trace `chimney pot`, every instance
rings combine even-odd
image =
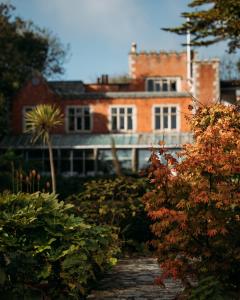
[[[131,46],[131,53],[136,53],[137,49],[137,45],[134,41]]]

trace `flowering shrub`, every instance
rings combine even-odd
[[[155,247],[164,272],[159,280],[163,282],[166,277],[180,278],[186,286],[192,288],[192,280],[199,283],[204,282],[205,289],[207,281],[203,281],[204,278],[211,278],[215,285],[220,284],[226,300],[228,291],[238,291],[240,287],[240,160],[240,118],[239,107],[233,106],[213,105],[209,107],[199,108],[191,120],[191,124],[196,142],[192,145],[186,145],[180,155],[182,159],[178,161],[163,148],[157,153],[152,154],[149,176],[153,185],[153,189],[144,196],[145,205],[149,215],[154,222],[152,230],[156,237],[152,243]],[[217,299],[213,292],[218,289],[212,289],[212,295],[208,294],[207,299]],[[166,164],[161,163],[159,156],[165,158]],[[173,176],[172,169],[177,170]],[[200,291],[195,288],[196,295]]]
[[[118,250],[118,245],[116,236],[109,227],[103,226],[89,225],[82,219],[73,215],[69,211],[72,207],[72,205],[57,201],[56,195],[39,193],[31,194],[17,193],[19,194],[4,194],[0,195],[0,291],[1,297],[8,299],[45,299],[49,297],[52,299],[77,299],[86,292],[86,288],[91,280],[95,279],[96,273],[115,262],[115,255]]]

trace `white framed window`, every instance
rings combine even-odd
[[[135,130],[135,107],[131,106],[111,106],[110,109],[110,130],[113,131],[131,131]]]
[[[66,121],[67,131],[70,132],[87,132],[91,130],[92,126],[91,114],[90,107],[88,106],[68,106],[66,109],[66,115],[67,123]]]
[[[153,126],[154,130],[169,131],[173,130],[174,131],[179,130],[180,120],[179,109],[178,105],[157,105],[153,107]]]
[[[146,81],[146,91],[153,92],[175,92],[180,91],[180,78],[178,77],[159,77],[157,78],[147,78]]]
[[[26,119],[26,113],[30,112],[31,111],[36,107],[34,106],[24,106],[22,112],[22,128],[24,133],[28,128],[29,130],[30,126],[28,124],[27,126]]]

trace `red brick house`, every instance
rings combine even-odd
[[[113,172],[112,142],[114,142],[119,160],[123,169],[137,171],[145,165],[150,155],[149,149],[153,146],[157,146],[160,140],[164,140],[167,147],[174,151],[178,151],[183,143],[192,142],[192,136],[188,125],[185,116],[189,114],[188,105],[197,105],[193,100],[192,95],[203,104],[218,100],[220,96],[219,83],[219,60],[200,61],[193,57],[190,62],[187,52],[138,52],[134,43],[129,56],[129,69],[130,81],[126,83],[112,84],[108,82],[108,76],[104,75],[95,84],[85,84],[81,81],[47,81],[39,76],[34,77],[23,87],[14,100],[12,111],[12,135],[3,139],[0,144],[0,149],[12,148],[24,154],[25,161],[39,163],[38,167],[43,171],[48,171],[48,157],[46,147],[39,142],[33,146],[30,141],[30,137],[24,133],[25,125],[24,116],[26,112],[40,103],[56,104],[60,107],[65,117],[64,125],[56,130],[53,134],[53,141],[55,164],[59,173],[69,175],[89,175]]]

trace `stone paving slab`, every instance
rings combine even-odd
[[[93,291],[87,298],[89,300],[115,300],[113,299],[122,300],[173,300],[183,289],[179,281],[169,280],[165,281],[166,288],[154,284],[154,279],[162,273],[157,262],[157,259],[153,258],[129,258],[119,260],[118,264],[109,272],[105,274],[103,278],[99,283],[97,289]]]

